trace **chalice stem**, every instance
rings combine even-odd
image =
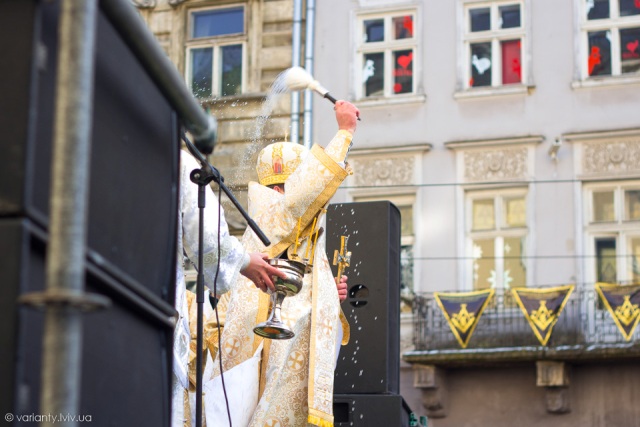
[[[275,292],[272,296],[273,304],[272,317],[268,320],[274,321],[280,323],[282,322],[281,317],[281,310],[282,304],[286,295],[281,292]]]

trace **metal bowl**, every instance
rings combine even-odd
[[[303,280],[306,267],[304,263],[287,259],[279,258],[276,258],[268,260],[269,264],[279,269],[287,275],[286,279],[283,279],[277,276],[272,277],[277,292],[281,292],[288,296],[296,295],[301,289],[303,285]]]

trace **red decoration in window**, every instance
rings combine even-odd
[[[626,49],[628,50],[622,53],[622,59],[631,59],[640,58],[640,52],[636,52],[640,44],[640,40],[635,40],[634,42],[630,42],[626,44]]]
[[[640,8],[640,0],[635,0],[634,3],[634,4],[636,8]]]
[[[394,86],[394,93],[398,93],[402,91],[402,85],[399,83],[395,83]]]
[[[521,44],[520,40],[514,40],[510,41],[506,41],[502,43],[502,84],[510,84],[519,83],[522,81],[521,76]]]
[[[601,59],[600,48],[596,46],[592,46],[590,56],[589,54],[588,63],[588,71],[589,75],[591,75],[595,66],[601,64]]]
[[[469,80],[469,86],[472,87],[474,86],[474,80],[475,79],[471,78]]]
[[[407,69],[407,67],[411,64],[413,56],[413,52],[411,52],[407,55],[402,55],[398,57],[397,62],[403,69]]]
[[[513,73],[517,75],[519,82],[521,79],[521,66],[520,62],[518,58],[514,58],[512,62],[512,69]]]
[[[633,59],[640,58],[640,52],[636,52],[637,48],[638,50],[638,45],[640,45],[640,41],[637,40],[632,42],[627,43],[627,51],[623,52],[622,53],[622,59]]]
[[[403,20],[403,27],[407,30],[410,37],[413,37],[413,20],[411,16],[405,16]],[[636,2],[639,2],[640,0],[636,0]]]

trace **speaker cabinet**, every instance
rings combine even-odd
[[[75,368],[81,370],[81,393],[78,415],[80,420],[96,422],[101,425],[169,426],[172,329],[166,315],[139,297],[132,297],[132,289],[106,274],[93,263],[88,262],[85,282],[86,291],[108,297],[111,302],[110,308],[84,314],[82,340],[82,365]],[[19,295],[44,290],[47,236],[45,231],[27,219],[1,219],[0,224],[0,252],[8,255],[9,260],[3,260],[0,277],[3,286],[0,301],[0,315],[5,321],[0,322],[0,377],[4,379],[0,385],[0,410],[16,415],[39,414],[44,312],[17,306],[15,301]],[[132,396],[152,396],[152,399],[132,399]]]
[[[348,296],[342,307],[350,324],[351,336],[348,345],[341,347],[335,374],[334,393],[343,394],[399,393],[400,356],[399,352],[400,318],[400,213],[396,206],[386,201],[374,202],[335,204],[329,206],[327,216],[327,251],[329,259],[333,260],[335,251],[340,249],[341,236],[348,236],[347,250],[351,252],[350,266],[344,271],[348,278]],[[338,269],[332,266],[335,275]]]
[[[168,426],[170,421],[172,323],[175,276],[178,195],[179,135],[176,113],[101,10],[97,25],[87,224],[86,291],[103,295],[111,299],[111,308],[84,314],[82,346],[82,374],[80,415],[89,415],[100,425]],[[54,119],[60,1],[4,0],[0,2],[0,50],[8,60],[0,61],[0,124],[3,129],[0,148],[0,308],[0,413],[39,414],[44,314],[18,304],[20,295],[45,290],[45,257],[48,245],[49,197]],[[131,396],[146,396],[142,400]]]
[[[96,251],[103,261],[135,280],[144,283],[154,295],[166,298],[173,270],[174,247],[176,223],[178,181],[179,145],[177,119],[174,111],[107,19],[100,13],[98,17],[96,44],[95,81],[89,174],[88,246]],[[1,61],[0,94],[0,124],[6,131],[0,141],[0,217],[26,216],[46,229],[48,223],[57,62],[59,2],[9,0],[0,2],[0,46],[11,60]]]
[[[412,412],[402,397],[398,395],[380,394],[335,394],[333,408],[334,416],[334,423],[335,427],[409,427]]]

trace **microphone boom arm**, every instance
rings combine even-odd
[[[218,170],[209,163],[203,155],[183,133],[182,137],[190,153],[198,160],[202,167],[202,170],[210,176],[209,181],[215,181],[227,196],[246,221],[248,225],[254,232],[265,246],[269,246],[271,242],[255,222],[248,214],[232,193],[224,183],[224,179]]]

